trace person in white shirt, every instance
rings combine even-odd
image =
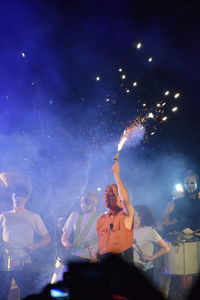
[[[46,246],[50,241],[50,235],[43,221],[39,215],[28,210],[25,207],[30,195],[29,191],[23,186],[17,186],[12,194],[13,205],[13,209],[5,212],[0,215],[1,242],[0,244],[1,251],[0,276],[0,286],[2,299],[8,300],[7,299],[10,288],[12,279],[14,278],[20,290],[20,297],[22,298],[36,291],[34,285],[36,273],[34,271],[31,258],[31,252],[39,248]],[[35,238],[36,236],[39,237],[36,243]]]
[[[154,260],[159,257],[164,255],[170,251],[170,247],[169,246],[158,233],[155,228],[155,223],[152,215],[149,209],[146,205],[136,205],[135,208],[134,232],[134,264],[141,269],[153,280],[153,276]]]

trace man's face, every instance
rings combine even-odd
[[[12,197],[14,208],[17,208],[24,207],[26,202],[28,201],[28,197],[25,195],[19,195],[15,193],[14,194],[13,192]]]
[[[83,212],[85,213],[89,213],[95,210],[96,209],[97,201],[97,197],[95,195],[88,193],[85,197],[81,197],[81,207]]]
[[[115,186],[114,185],[111,185],[107,186],[107,187],[105,191],[104,198],[106,207],[110,208],[109,209],[115,208],[120,205],[119,204],[118,202],[119,202],[117,190]]]
[[[196,176],[189,176],[185,178],[184,179],[184,185],[186,190],[190,193],[192,193],[196,191],[197,187],[197,180]]]

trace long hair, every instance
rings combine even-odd
[[[141,226],[151,226],[155,227],[156,225],[155,220],[151,212],[147,206],[145,205],[138,205],[134,207],[141,219]]]

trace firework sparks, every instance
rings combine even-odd
[[[173,107],[172,110],[174,112],[178,110],[178,109],[177,105],[176,107]]]
[[[4,174],[2,172],[0,175],[0,179],[4,186],[8,187],[7,179],[6,178]]]
[[[180,97],[180,93],[176,93],[174,96],[174,98],[176,98]]]
[[[120,142],[119,142],[117,151],[120,152],[123,147],[123,146],[125,143],[127,139],[127,136],[125,135],[124,134],[121,138]]]
[[[117,150],[118,152],[119,153],[122,149],[125,143],[128,141],[130,145],[134,147],[138,145],[143,138],[144,137],[145,129],[144,125],[145,121],[145,118],[139,118],[139,117],[131,123],[131,125],[126,128],[123,133],[120,139]]]
[[[131,96],[134,102],[138,103],[139,107],[136,107],[137,117],[132,121],[129,124],[125,129],[120,139],[117,150],[119,154],[125,144],[133,146],[137,145],[137,138],[140,137],[140,141],[146,142],[155,135],[156,135],[163,123],[167,123],[170,118],[170,114],[173,114],[180,109],[178,103],[181,94],[179,90],[174,90],[167,84],[159,90],[156,90],[156,95],[151,95],[151,86],[150,89],[150,93],[143,93],[143,88],[147,88],[144,84],[142,76],[136,73],[131,78],[131,74],[126,66],[121,65],[114,69],[118,74],[119,86],[122,90],[121,95],[126,94],[126,101]],[[138,55],[143,59],[143,63],[147,64],[156,61],[156,58],[153,53],[149,55],[140,50],[145,50],[143,42],[135,42],[133,45]],[[108,102],[108,105],[116,104],[119,100],[112,101],[112,93],[104,97],[104,102]],[[124,121],[114,120],[109,121],[113,124],[124,124]],[[117,109],[111,112],[117,116]],[[136,97],[140,97],[140,99],[135,99]]]
[[[142,43],[140,42],[139,41],[136,45],[136,48],[139,49],[142,47]]]

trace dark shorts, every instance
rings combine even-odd
[[[128,249],[123,252],[118,254],[106,253],[99,256],[100,257],[100,261],[102,262],[108,259],[112,256],[115,255],[123,260],[127,262],[133,262],[133,249],[132,247]]]

